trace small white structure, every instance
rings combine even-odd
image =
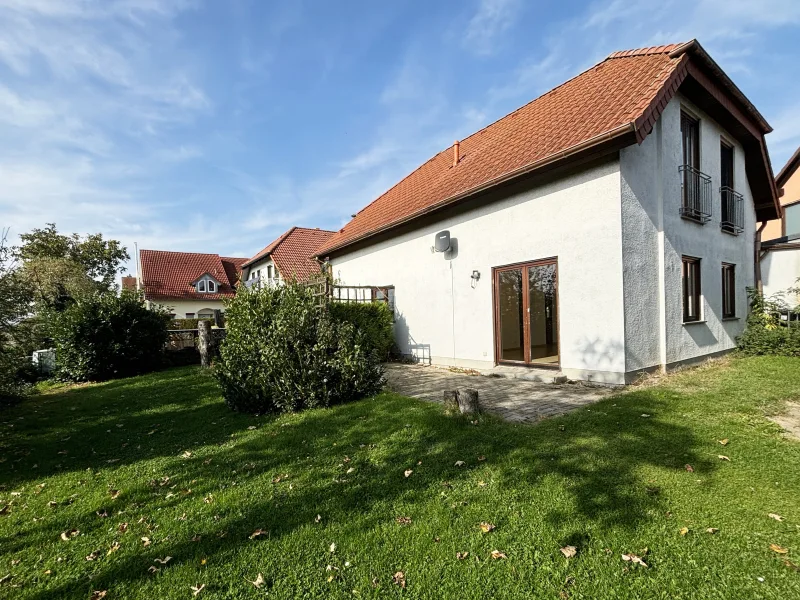
[[[34,351],[32,354],[32,362],[38,369],[40,373],[48,375],[54,372],[56,367],[56,350],[52,348],[50,349],[46,349]]]
[[[570,81],[440,153],[365,208],[316,251],[344,285],[393,284],[396,315],[395,335],[401,352],[429,363],[483,369],[504,365],[558,369],[570,378],[610,383],[627,383],[643,372],[675,366],[729,351],[742,331],[748,308],[745,288],[754,285],[754,244],[757,223],[778,217],[777,195],[763,137],[770,126],[695,40],[688,43],[616,53]]]

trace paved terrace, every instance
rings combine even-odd
[[[562,384],[547,383],[516,378],[464,374],[437,367],[391,363],[386,365],[386,375],[389,390],[407,396],[442,403],[444,391],[461,388],[478,389],[480,403],[483,410],[512,422],[535,422],[591,404],[614,392],[611,388],[570,383]]]

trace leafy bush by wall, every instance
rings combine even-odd
[[[786,310],[786,306],[781,299],[766,298],[755,290],[749,289],[748,294],[750,298],[751,310],[748,316],[746,329],[737,339],[737,345],[740,352],[746,355],[767,355],[800,356],[800,324],[796,321],[788,323],[780,321],[779,315]]]
[[[392,311],[386,303],[380,302],[358,303],[338,303],[334,302],[329,305],[329,309],[334,319],[351,324],[365,335],[369,347],[373,348],[381,361],[386,361],[394,344]]]
[[[254,413],[299,411],[306,408],[335,405],[375,393],[383,386],[383,373],[377,353],[369,345],[366,335],[349,322],[336,318],[332,311],[318,308],[311,289],[294,284],[278,287],[268,286],[258,289],[241,287],[227,309],[227,336],[220,349],[220,357],[213,370],[228,406],[235,410]]]
[[[51,332],[56,348],[57,374],[60,378],[73,381],[97,381],[129,376],[155,370],[163,365],[165,348],[168,334],[167,325],[169,318],[165,312],[147,309],[138,293],[125,290],[118,296],[112,293],[97,294],[78,302],[61,313],[53,314]]]

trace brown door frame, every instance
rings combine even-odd
[[[494,347],[494,365],[509,364],[530,367],[560,369],[560,352],[561,348],[560,337],[561,314],[560,309],[558,256],[530,261],[525,261],[497,267],[492,267],[492,295],[493,317]],[[550,264],[555,265],[555,278],[556,288],[555,292],[557,323],[555,334],[558,351],[557,358],[558,362],[554,364],[534,363],[530,362],[530,339],[529,282],[526,271],[530,267],[541,266]],[[498,280],[500,272],[521,269],[523,288],[522,294],[523,310],[523,353],[524,361],[503,360],[500,336],[499,290]]]

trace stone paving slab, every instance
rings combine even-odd
[[[512,422],[534,422],[592,404],[612,393],[613,389],[602,387],[592,387],[579,384],[556,384],[501,377],[463,374],[436,367],[393,363],[386,365],[387,386],[391,391],[410,397],[442,403],[444,391],[461,388],[478,389],[480,403],[483,410]]]

